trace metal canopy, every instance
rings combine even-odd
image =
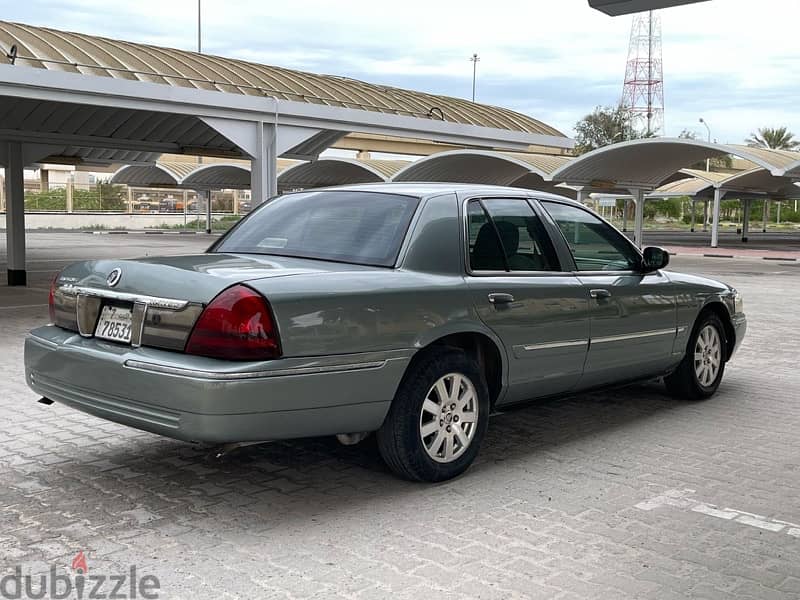
[[[509,186],[540,190],[546,192],[566,194],[574,197],[574,190],[555,186],[549,180],[551,173],[572,160],[570,157],[539,154],[474,150],[454,150],[440,153],[419,159],[395,175],[391,180],[399,181],[453,182]]]
[[[0,163],[6,167],[8,273],[10,285],[25,285],[24,166],[46,161],[79,165],[152,164],[163,152],[250,160],[250,186],[254,205],[277,193],[278,156],[312,160],[348,132],[421,139],[463,146],[526,150],[532,146],[570,149],[573,142],[556,130],[520,113],[457,99],[365,83],[345,78],[310,74],[236,60],[0,21]],[[208,201],[206,219],[210,233],[211,215]],[[213,181],[211,168],[201,176]]]
[[[646,198],[670,198],[687,196],[692,197],[696,197],[710,191],[713,196],[713,183],[697,177],[690,177],[668,183],[647,194]]]
[[[393,175],[408,165],[409,161],[339,158],[330,157],[295,165],[282,172],[278,177],[278,190],[304,189],[345,184],[382,182],[389,181]]]
[[[182,179],[182,186],[193,189],[250,189],[251,171],[249,167],[243,164],[216,163],[197,166]]]
[[[734,155],[746,159],[778,176],[782,176],[787,168],[795,161],[800,159],[800,153],[754,148],[746,146],[717,144],[680,138],[649,138],[610,145],[588,153],[566,164],[552,174],[552,180],[600,191],[619,189],[632,189],[653,190],[676,171],[706,159],[729,155]]]
[[[266,97],[310,105],[354,109],[365,112],[416,117],[431,121],[440,121],[529,134],[553,141],[557,147],[563,147],[565,136],[556,129],[528,116],[507,109],[474,103],[461,99],[366,83],[349,78],[309,73],[233,59],[169,48],[140,44],[22,24],[0,21],[0,45],[5,53],[16,45],[16,65],[50,71],[79,74],[116,80],[148,82],[189,90],[217,91],[256,98]],[[10,58],[2,57],[3,62],[12,62]]]
[[[782,177],[800,161],[800,153],[735,145],[714,144],[697,140],[678,138],[650,138],[614,144],[592,151],[564,165],[551,174],[551,180],[578,187],[578,199],[591,192],[627,192],[632,195],[636,206],[634,232],[635,244],[642,245],[644,205],[647,194],[674,177],[677,171],[706,159],[729,155],[733,155],[748,160],[774,177]],[[726,191],[721,182],[712,182],[714,194],[711,245],[715,248],[718,244],[720,205]]]
[[[704,0],[589,0],[590,6],[611,16],[618,16],[632,13],[659,9],[681,5],[697,3]]]
[[[114,173],[111,179],[111,184],[123,184],[136,187],[181,187],[181,183],[184,177],[197,167],[197,164],[172,162],[157,162],[150,165],[126,165]]]
[[[251,168],[246,162],[233,163],[219,162],[202,164],[185,162],[165,162],[159,161],[151,165],[129,165],[116,170],[111,179],[111,183],[140,187],[172,187],[199,190],[238,189],[250,189],[251,181]],[[297,164],[292,161],[279,159],[278,164],[279,173]]]
[[[767,196],[772,199],[792,199],[800,197],[800,188],[793,184],[792,178],[772,175],[768,170],[756,168],[737,174],[732,175],[715,185],[728,193]]]

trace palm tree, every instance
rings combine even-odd
[[[800,141],[794,139],[794,134],[785,127],[771,128],[766,127],[758,129],[758,133],[754,133],[746,140],[747,146],[781,150],[797,150],[800,146]]]

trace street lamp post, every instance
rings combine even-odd
[[[198,0],[197,5],[197,52],[202,54],[201,37],[201,0]]]
[[[708,223],[708,201],[705,201],[704,204],[703,227],[703,232],[707,231]],[[703,124],[707,131],[707,139],[710,144],[711,142],[711,132],[710,128],[708,124],[703,117],[699,117],[699,122]],[[710,172],[710,158],[706,158],[706,172]]]
[[[475,102],[476,82],[476,77],[477,63],[480,59],[477,53],[473,53],[469,60],[473,63],[473,70],[472,93],[472,102]]]
[[[699,122],[703,124],[706,128],[707,130],[707,139],[710,144],[711,141],[711,132],[710,128],[708,124],[704,119],[705,118],[700,117]],[[710,160],[708,157],[706,160],[706,172],[710,172]]]

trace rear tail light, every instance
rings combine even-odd
[[[253,290],[243,285],[236,285],[221,292],[203,311],[197,321],[187,343],[185,351],[188,354],[231,360],[261,360],[277,358],[281,355],[278,335],[270,308],[265,298]]]

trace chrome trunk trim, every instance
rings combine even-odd
[[[136,360],[125,360],[124,366],[133,369],[157,373],[202,379],[224,381],[245,380],[250,379],[327,373],[362,370],[381,368],[386,364],[386,360],[356,363],[308,367],[302,367],[246,372],[225,372],[189,369]]]
[[[179,310],[185,308],[189,303],[188,301],[175,299],[150,296],[133,293],[120,292],[113,290],[70,285],[66,285],[59,288],[62,293],[70,295],[92,297],[117,300],[134,303],[142,303],[152,307],[163,308],[173,310]]]

